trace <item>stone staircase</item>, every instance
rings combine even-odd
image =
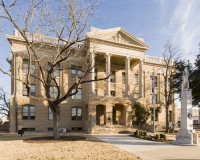
[[[120,134],[132,133],[130,132],[134,131],[136,130],[131,127],[129,127],[122,125],[96,125],[95,128],[95,130],[93,134],[119,134],[122,133]]]

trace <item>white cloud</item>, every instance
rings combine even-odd
[[[173,33],[172,37],[172,41],[174,44],[179,46],[184,49],[185,52],[190,53],[188,52],[192,52],[194,53],[192,57],[191,55],[189,60],[193,63],[195,59],[195,55],[199,54],[198,53],[198,44],[200,41],[200,34],[199,30],[200,24],[200,11],[199,9],[200,5],[200,1],[193,0],[187,1],[189,0],[179,0],[179,2],[176,7],[174,11],[170,20],[170,24],[168,28]]]

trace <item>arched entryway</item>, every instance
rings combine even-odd
[[[106,109],[105,105],[97,105],[96,108],[96,125],[105,125],[106,123]]]
[[[125,110],[125,106],[121,104],[115,104],[113,107],[112,117],[113,123],[113,125],[117,125],[115,124],[121,125],[125,125],[126,117]]]

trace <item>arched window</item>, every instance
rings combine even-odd
[[[80,107],[72,107],[72,120],[82,120],[82,108]]]
[[[49,106],[48,109],[48,114],[49,112],[48,116],[48,120],[53,120],[53,114]],[[60,120],[60,107],[58,107],[59,109],[59,116],[58,120]]]
[[[35,120],[35,106],[29,105],[25,105],[23,106],[22,119],[29,120]]]

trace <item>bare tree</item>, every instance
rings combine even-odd
[[[0,119],[4,117],[10,118],[9,117],[9,108],[10,104],[9,97],[8,99],[6,92],[2,89],[4,88],[0,88],[0,112],[1,116]]]
[[[175,80],[174,76],[176,75],[175,62],[180,61],[181,58],[184,58],[185,54],[186,55],[180,48],[175,46],[169,41],[168,40],[164,46],[164,51],[162,55],[163,57],[163,65],[166,66],[162,69],[163,71],[164,82],[160,82],[164,84],[164,94],[166,113],[166,132],[169,132],[169,108],[171,104],[172,106],[172,121],[173,129],[174,131],[175,123],[175,99],[176,101],[175,94]]]
[[[94,1],[88,0],[60,0],[56,1],[50,0],[39,0],[23,1],[23,5],[17,0],[6,2],[8,1],[1,0],[0,7],[1,13],[0,18],[6,21],[10,26],[12,24],[17,29],[15,33],[21,37],[26,46],[26,51],[11,56],[15,57],[20,55],[27,59],[28,59],[27,72],[25,80],[21,77],[14,76],[0,68],[3,73],[8,75],[15,80],[21,81],[26,86],[27,92],[27,96],[32,99],[39,101],[47,101],[50,108],[53,114],[54,139],[59,139],[59,131],[58,124],[59,110],[58,105],[71,96],[78,93],[78,88],[81,84],[96,81],[103,80],[109,77],[109,74],[106,78],[98,79],[88,79],[87,77],[94,72],[95,62],[94,64],[95,59],[86,64],[86,70],[79,69],[82,73],[76,81],[61,98],[60,89],[56,80],[54,72],[57,71],[67,69],[73,69],[68,67],[63,67],[57,68],[67,61],[70,62],[71,59],[82,60],[87,56],[89,51],[87,49],[92,40],[85,36],[85,30],[89,23],[89,17],[94,14],[98,6],[98,0]],[[40,81],[45,90],[46,97],[36,97],[31,95],[30,90],[31,92],[30,79],[34,78]],[[50,93],[50,87],[52,83],[56,86],[58,93],[55,99],[51,98]],[[39,70],[39,76],[32,74],[32,61],[36,62],[35,69]],[[17,65],[19,71],[21,69],[21,65]],[[44,65],[44,62],[49,62],[48,65]],[[71,92],[75,89],[75,92]],[[85,62],[87,62],[86,58]]]

